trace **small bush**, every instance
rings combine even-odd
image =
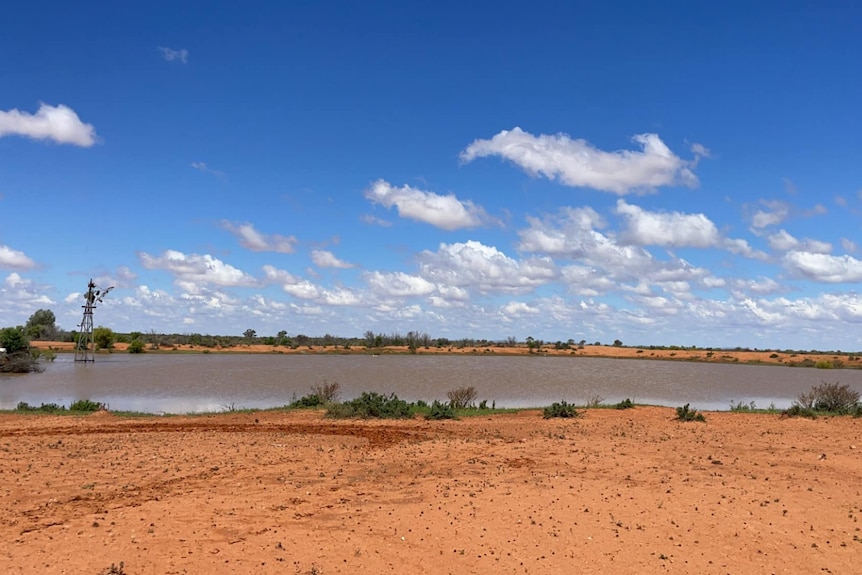
[[[543,412],[543,416],[545,419],[552,418],[574,418],[579,416],[580,414],[575,408],[574,404],[570,404],[565,401],[562,401],[558,403],[553,403],[550,407],[546,407]]]
[[[705,422],[706,420],[703,414],[698,412],[696,409],[690,408],[690,404],[686,403],[684,406],[676,408],[677,421],[694,421]]]
[[[336,418],[347,418],[351,417],[362,418],[406,418],[411,416],[410,405],[405,401],[398,398],[394,393],[388,396],[373,392],[363,392],[359,398],[339,404],[331,404],[327,410],[326,416]]]
[[[810,408],[804,407],[797,403],[794,403],[791,407],[787,409],[782,412],[782,416],[791,417],[806,417],[812,419],[816,419],[816,412]]]
[[[429,413],[425,415],[425,419],[431,420],[456,419],[455,411],[452,407],[451,403],[443,403],[435,400],[431,405]]]
[[[337,401],[340,395],[340,384],[337,382],[329,382],[325,379],[322,383],[313,385],[311,389],[313,395],[317,395],[323,403],[331,403]]]
[[[620,410],[625,409],[630,409],[634,407],[634,404],[630,398],[626,398],[626,399],[622,401],[615,405],[615,408]]]
[[[22,401],[17,404],[16,409],[18,411],[52,413],[65,411],[66,407],[55,403],[42,403],[39,407],[31,406],[26,402]]]
[[[591,397],[587,403],[587,407],[592,408],[596,408],[601,406],[604,401],[603,397],[597,394],[596,394]]]
[[[326,403],[316,394],[310,394],[293,401],[290,403],[290,407],[295,408],[314,408],[323,406]]]
[[[735,404],[732,400],[730,406],[730,411],[735,412],[751,412],[756,410],[756,404],[753,400],[750,403],[746,404],[741,401]]]
[[[850,413],[859,405],[860,393],[852,389],[846,384],[842,385],[837,382],[824,382],[819,385],[813,386],[810,391],[802,393],[797,397],[797,404],[802,408],[839,414]]]
[[[832,369],[835,367],[832,361],[827,359],[820,359],[822,360],[817,360],[815,364],[815,368],[820,369]]]
[[[129,344],[127,349],[128,353],[137,354],[145,352],[145,346],[144,342],[139,339],[133,339]]]
[[[455,409],[464,409],[473,405],[478,395],[476,389],[472,387],[463,387],[451,390],[447,392],[447,397],[449,400],[451,406]]]
[[[78,400],[72,403],[69,408],[70,411],[85,412],[92,412],[99,411],[105,408],[105,404],[99,402],[95,402],[88,399],[81,399],[83,400]]]

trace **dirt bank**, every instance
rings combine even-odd
[[[543,420],[536,411],[442,422],[415,420],[399,422],[328,421],[317,411],[267,412],[190,417],[121,419],[104,412],[86,417],[0,415],[0,572],[97,574],[123,560],[125,574],[416,573],[859,573],[862,543],[862,420],[849,418],[789,419],[763,414],[707,413],[708,423],[677,423],[671,409],[642,407],[631,410],[591,410],[578,420]]]
[[[837,366],[849,368],[862,368],[862,355],[849,355],[826,353],[790,353],[767,351],[687,349],[658,349],[588,345],[579,349],[555,349],[552,345],[543,347],[539,353],[543,355],[622,358],[647,360],[654,359],[730,363],[757,363],[783,365],[813,366],[818,361],[837,362]],[[305,346],[295,348],[284,346],[242,344],[231,347],[207,347],[191,345],[163,346],[158,352],[165,353],[199,352],[204,353],[261,353],[298,354],[366,354],[370,353],[387,354],[405,354],[411,351],[405,346],[368,349],[364,347],[354,347],[347,350],[330,346]],[[532,353],[526,346],[514,347],[481,347],[432,347],[415,349],[416,354],[521,355]],[[66,352],[74,351],[75,343],[36,341],[30,344],[34,347]],[[116,343],[114,352],[127,352],[128,344]]]

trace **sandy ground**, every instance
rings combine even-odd
[[[537,411],[436,422],[418,420],[390,422],[325,420],[319,411],[237,413],[207,416],[123,419],[104,412],[85,417],[3,414],[0,422],[0,572],[99,574],[122,561],[127,575],[227,573],[237,574],[526,573],[862,573],[862,418],[789,419],[766,414],[707,413],[707,423],[677,423],[670,408],[640,407],[630,410],[593,409],[577,420],[543,420]]]
[[[651,350],[647,348],[603,346],[588,345],[581,349],[557,350],[550,346],[543,347],[540,353],[547,355],[641,359],[656,359],[732,363],[798,364],[804,361],[838,360],[847,368],[862,368],[862,354],[849,356],[825,353],[787,353],[770,351],[751,351],[688,349],[682,350]],[[370,350],[363,347],[354,347],[349,350],[333,347],[307,346],[294,349],[286,346],[258,345],[243,344],[231,347],[207,348],[193,345],[163,346],[159,353],[182,352],[234,353],[328,354],[410,353],[406,347],[389,347]],[[525,355],[530,352],[525,346],[515,347],[420,348],[415,351],[419,354],[519,355]],[[57,351],[74,352],[75,343],[35,341],[30,345],[43,349],[51,348]],[[116,343],[114,352],[126,352],[128,344]]]

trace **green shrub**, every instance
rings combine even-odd
[[[859,406],[860,393],[852,389],[846,384],[842,385],[837,382],[824,382],[819,385],[813,386],[810,391],[802,393],[798,396],[796,404],[803,408],[818,411],[841,414],[853,412]]]
[[[456,418],[455,412],[450,403],[442,403],[435,400],[431,405],[429,413],[425,415],[425,419],[430,420],[457,419]]]
[[[832,361],[827,359],[822,359],[815,362],[815,367],[818,369],[832,369],[835,367]]]
[[[42,403],[39,407],[31,406],[26,402],[18,402],[16,409],[17,411],[34,412],[54,413],[56,412],[65,411],[65,407],[55,403]]]
[[[326,404],[318,394],[309,394],[291,402],[289,407],[296,408],[313,408],[320,407]]]
[[[791,407],[787,409],[782,412],[782,416],[793,417],[806,417],[812,419],[816,419],[816,413],[813,409],[802,406],[795,402]]]
[[[552,418],[574,418],[579,416],[580,414],[575,408],[574,404],[570,404],[565,401],[562,401],[558,403],[553,403],[550,407],[546,407],[543,412],[543,416],[545,419]]]
[[[686,403],[684,406],[676,408],[676,418],[680,421],[694,421],[705,422],[706,420],[703,414],[698,412],[696,409],[690,408],[690,404]]]
[[[127,349],[129,353],[136,354],[145,352],[145,346],[144,342],[139,339],[133,339],[129,344]]]
[[[363,392],[359,398],[339,404],[333,403],[327,409],[326,416],[334,418],[347,418],[351,417],[362,418],[406,418],[411,416],[410,405],[405,401],[400,399],[393,393],[388,396],[373,392]]]
[[[99,402],[95,402],[88,399],[81,399],[83,400],[78,400],[72,403],[69,408],[70,411],[83,412],[92,412],[99,411],[106,408],[105,404]]]
[[[615,408],[620,410],[625,409],[629,409],[634,407],[634,404],[630,398],[626,398],[626,399],[622,401],[615,405]]]

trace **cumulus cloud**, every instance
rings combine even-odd
[[[754,249],[746,240],[737,238],[724,238],[721,245],[729,252],[732,254],[762,261],[765,261],[769,259],[769,255],[760,250]]]
[[[28,270],[36,267],[36,263],[21,251],[15,250],[7,246],[0,244],[0,268],[19,270]]]
[[[161,46],[156,49],[161,53],[163,58],[167,61],[177,61],[186,64],[189,54],[188,49],[181,49],[177,50],[167,47],[161,47]]]
[[[616,213],[625,217],[627,228],[622,234],[622,239],[640,245],[654,245],[666,247],[691,247],[704,248],[716,246],[721,235],[713,222],[703,214],[685,214],[678,212],[649,212],[637,206],[629,204],[621,199],[617,201]]]
[[[519,294],[526,293],[553,280],[558,274],[556,267],[551,259],[538,257],[519,261],[509,257],[495,248],[472,240],[465,243],[441,244],[437,252],[423,251],[419,256],[419,274],[431,283],[463,287],[483,293],[504,293]]]
[[[508,303],[501,308],[502,313],[508,316],[518,316],[526,314],[535,314],[540,313],[540,309],[523,302],[513,301]]]
[[[642,134],[634,136],[632,140],[641,147],[640,151],[624,150],[609,152],[598,149],[584,139],[573,139],[565,134],[535,136],[515,126],[512,130],[504,130],[489,139],[476,139],[459,156],[464,163],[481,157],[498,156],[511,161],[532,176],[543,176],[551,180],[557,179],[566,186],[591,188],[623,195],[631,192],[648,191],[662,186],[683,185],[689,187],[697,187],[699,183],[692,169],[696,161],[686,161],[674,154],[656,134]],[[701,146],[700,151],[708,151]]]
[[[784,202],[778,201],[768,201],[762,200],[761,203],[766,209],[757,210],[752,216],[752,220],[751,225],[755,230],[759,230],[769,226],[777,225],[784,221],[788,216],[789,212],[789,205]]]
[[[806,252],[824,254],[832,252],[832,246],[830,243],[817,240],[809,239],[800,240],[796,238],[783,229],[777,232],[768,236],[767,239],[771,248],[777,251],[788,251],[792,250],[802,252]]]
[[[365,197],[372,202],[388,208],[395,206],[400,216],[430,224],[445,230],[452,230],[479,227],[490,220],[485,211],[468,200],[464,201],[459,200],[452,194],[444,196],[414,188],[408,185],[396,187],[383,180],[377,180],[365,193]]]
[[[263,234],[257,231],[251,223],[244,223],[238,224],[223,220],[221,223],[222,228],[228,231],[237,237],[240,241],[241,246],[252,251],[260,252],[269,251],[281,253],[293,253],[298,240],[293,236],[284,236],[276,234]]]
[[[139,260],[146,269],[158,269],[167,271],[175,276],[177,282],[191,291],[198,286],[209,284],[226,287],[252,286],[257,284],[256,280],[248,274],[208,254],[186,254],[173,250],[167,250],[160,256],[153,256],[144,252],[139,253]]]
[[[800,251],[790,251],[783,257],[783,263],[788,270],[795,275],[801,276],[817,282],[831,283],[862,282],[862,261],[848,255],[838,256]]]
[[[75,112],[70,108],[64,105],[53,106],[42,103],[35,114],[31,114],[14,109],[7,111],[0,110],[0,137],[11,135],[16,135],[38,140],[50,140],[60,144],[69,144],[84,147],[91,147],[96,141],[95,128],[90,124],[83,123]]]
[[[426,296],[435,292],[436,288],[435,284],[419,276],[398,272],[384,273],[377,271],[365,273],[365,280],[375,294],[390,297],[401,297]]]
[[[317,267],[324,268],[348,269],[357,267],[356,265],[342,260],[336,257],[332,252],[324,250],[313,250],[311,253],[312,261]]]
[[[353,290],[337,286],[331,289],[327,289],[317,285],[303,278],[295,276],[284,270],[278,269],[270,265],[263,266],[266,282],[279,284],[284,292],[299,299],[310,300],[323,305],[342,306],[352,306],[364,304],[361,296]]]

